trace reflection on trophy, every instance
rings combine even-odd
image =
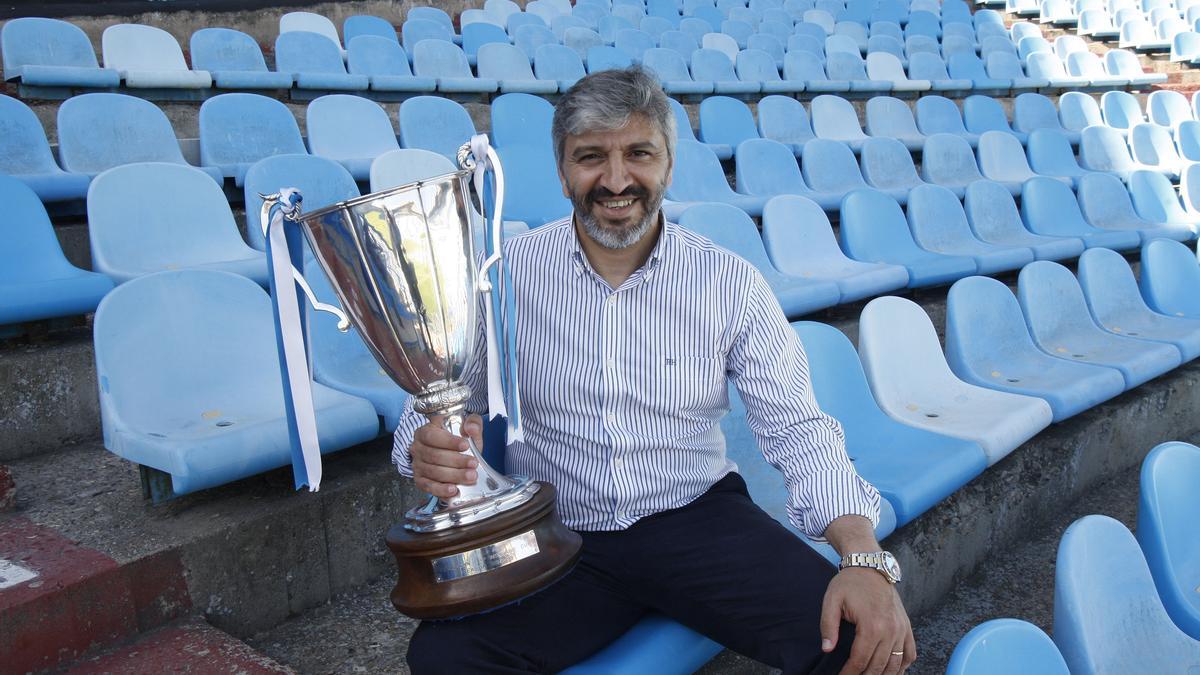
[[[460,150],[460,171],[375,193],[299,216],[312,249],[331,282],[344,309],[377,360],[394,381],[414,397],[414,409],[432,418],[442,416],[445,429],[460,434],[465,404],[472,392],[459,381],[476,351],[481,292],[493,292],[477,260],[472,234],[477,216],[471,204],[470,178],[475,158]],[[460,486],[454,499],[435,499],[406,513],[403,523],[390,529],[386,540],[399,566],[399,580],[390,597],[399,611],[416,618],[447,618],[477,613],[521,598],[562,577],[578,557],[581,539],[558,520],[554,487],[522,476],[506,476],[489,467],[473,443],[468,451],[478,462],[477,484]],[[498,169],[498,158],[482,146]]]

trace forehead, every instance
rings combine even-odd
[[[663,135],[645,114],[634,113],[625,125],[616,129],[588,131],[577,135],[567,135],[565,139],[565,150],[568,155],[574,150],[582,148],[617,148],[648,144],[658,147],[666,145]]]

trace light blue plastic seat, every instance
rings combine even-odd
[[[1129,85],[1128,79],[1123,76],[1109,74],[1105,69],[1104,63],[1100,56],[1085,50],[1070,53],[1065,59],[1067,72],[1072,78],[1079,77],[1083,78],[1087,81],[1088,89],[1096,91],[1102,91],[1117,87],[1125,87]]]
[[[1030,78],[1043,79],[1049,81],[1049,86],[1042,88],[1043,92],[1074,90],[1093,90],[1089,78],[1069,75],[1062,61],[1052,52],[1036,52],[1029,54],[1026,58],[1026,70]]]
[[[706,34],[701,39],[700,44],[701,48],[708,49],[712,49],[724,53],[731,63],[735,60],[740,48],[736,40],[732,37],[723,33],[715,32]]]
[[[1174,182],[1177,182],[1184,166],[1192,163],[1180,157],[1169,129],[1153,123],[1140,123],[1131,128],[1129,135],[1129,146],[1133,160],[1149,169],[1162,173]]]
[[[90,176],[65,172],[57,164],[41,124],[34,112],[26,105],[17,99],[0,95],[0,126],[4,131],[0,136],[0,174],[7,175],[21,181],[33,190],[43,202],[60,201],[83,198],[86,194]]]
[[[1200,666],[1200,643],[1173,624],[1155,588],[1154,579],[1136,539],[1123,524],[1107,516],[1091,515],[1078,520],[1065,530],[1059,545],[1056,562],[1054,614],[1054,639],[1072,674],[1085,675],[1128,672],[1185,673]]]
[[[742,141],[759,138],[758,130],[753,114],[744,102],[725,96],[710,96],[702,101],[699,107],[699,130],[698,139],[708,145],[727,146],[736,148]]]
[[[678,202],[717,202],[737,207],[753,217],[761,216],[767,197],[736,193],[729,185],[719,162],[711,150],[698,141],[677,140],[675,166],[671,183],[667,189],[666,198]]]
[[[837,210],[843,196],[843,192],[817,192],[806,184],[792,151],[786,145],[767,139],[750,139],[742,142],[737,146],[735,175],[737,192],[769,198],[778,195],[801,195],[817,203],[825,210]]]
[[[987,277],[973,276],[956,281],[947,295],[946,322],[946,358],[955,374],[964,381],[983,387],[1041,398],[1051,406],[1055,423],[1064,420],[1122,393],[1126,387],[1124,375],[1116,369],[1052,357],[1038,348],[1031,337],[1017,299],[1004,283]]]
[[[916,122],[918,130],[926,136],[938,133],[946,133],[962,137],[973,147],[978,144],[979,135],[968,131],[965,126],[962,115],[956,103],[952,100],[943,96],[930,94],[920,97],[916,103]]]
[[[622,16],[608,15],[601,18],[597,24],[596,30],[605,44],[614,44],[618,33],[625,30],[635,30],[644,15],[640,14],[633,20]],[[508,31],[512,32],[512,27],[510,26]]]
[[[208,99],[201,105],[199,115],[199,140],[201,165],[219,169],[224,177],[233,178],[238,187],[243,185],[246,172],[251,165],[261,159],[280,154],[306,154],[307,150],[297,124],[290,110],[283,103],[271,98],[251,93],[227,93]]]
[[[486,43],[479,48],[479,63],[478,70],[480,77],[497,80],[502,93],[517,92],[535,94],[553,94],[559,91],[558,81],[539,79],[535,77],[527,57],[515,46],[505,43]]]
[[[857,112],[849,101],[839,96],[829,95],[821,95],[814,98],[810,104],[813,130],[818,139],[833,140],[844,144],[857,153],[868,138],[859,125]]]
[[[571,203],[563,195],[555,161],[550,132],[554,107],[543,98],[527,94],[503,94],[492,101],[491,109],[492,138],[507,176],[520,176],[520,180],[507,179],[505,194],[505,212],[507,219],[523,221],[533,228],[568,215],[571,211]]]
[[[860,164],[863,177],[869,186],[894,194],[902,194],[916,187],[927,184],[919,177],[910,152],[901,142],[893,138],[873,137],[865,142],[860,152]]]
[[[755,28],[749,24],[743,21],[728,19],[722,22],[720,32],[734,38],[738,45],[739,49],[745,49],[747,38],[755,32]]]
[[[540,46],[548,44],[561,46],[554,34],[546,27],[535,25],[527,25],[517,28],[513,35],[514,45],[523,51],[530,59],[534,58],[536,51]]]
[[[848,81],[850,85],[850,91],[864,95],[873,95],[879,93],[887,93],[893,91],[893,82],[868,78],[865,62],[859,55],[841,52],[835,52],[826,54],[825,70],[830,80],[841,80]]]
[[[297,90],[328,91],[366,91],[371,83],[366,75],[350,74],[346,71],[339,46],[320,34],[303,31],[282,32],[275,40],[275,62],[277,71],[291,76],[295,82],[292,96],[296,97]]]
[[[939,133],[928,136],[923,148],[920,175],[926,182],[941,185],[950,189],[957,195],[963,194],[967,186],[976,181],[985,179],[979,170],[975,155],[966,139],[957,135]]]
[[[1196,234],[1188,224],[1159,220],[1147,220],[1138,213],[1124,184],[1116,176],[1100,173],[1092,173],[1081,178],[1077,190],[1077,197],[1081,211],[1090,224],[1103,229],[1133,231],[1139,234],[1142,243],[1154,238],[1164,237],[1184,241],[1194,238]]]
[[[340,163],[320,156],[297,155],[278,155],[261,160],[250,167],[246,174],[244,188],[247,242],[255,249],[265,251],[266,244],[260,214],[263,199],[258,195],[269,195],[277,193],[284,188],[297,188],[303,196],[302,212],[309,212],[360,196],[360,192],[354,179]]]
[[[1145,115],[1137,98],[1128,92],[1118,91],[1110,91],[1101,96],[1101,108],[1105,123],[1109,127],[1119,131],[1124,137],[1132,127],[1146,121]]]
[[[1200,171],[1195,164],[1190,164],[1184,168],[1180,181],[1179,187],[1180,197],[1184,205],[1185,212],[1192,216],[1200,215]]]
[[[608,3],[588,2],[577,4],[572,10],[572,16],[583,19],[591,29],[598,30],[600,20],[611,15]]]
[[[483,4],[483,10],[489,21],[500,27],[504,26],[508,17],[513,14],[521,11],[521,7],[510,0],[486,0]]]
[[[902,64],[907,60],[904,39],[887,35],[875,35],[868,38],[866,48],[861,50],[864,54],[868,54],[872,52],[885,52],[893,54]],[[919,53],[920,45],[916,45],[913,53]],[[933,48],[936,52],[936,41]]]
[[[693,51],[700,48],[698,37],[690,33],[679,30],[671,30],[663,33],[659,39],[659,46],[665,49],[670,49],[677,52],[685,62],[689,60]]]
[[[787,60],[787,54],[795,52],[806,52],[816,57],[819,63],[823,63],[824,59],[824,48],[823,39],[819,40],[815,39],[811,36],[794,33],[788,40],[785,51],[785,58],[784,67],[786,72]]]
[[[885,413],[901,423],[976,443],[982,448],[990,467],[1052,423],[1052,410],[1044,399],[980,387],[959,379],[948,366],[935,329],[924,309],[912,301],[895,296],[884,296],[868,302],[861,314],[859,324],[859,354],[874,398]]]
[[[429,18],[414,17],[410,15],[407,20],[403,23],[401,28],[402,44],[408,54],[412,55],[418,42],[426,39],[441,40],[454,43],[453,25],[448,26],[440,21]]]
[[[1094,172],[1079,166],[1069,140],[1066,135],[1060,132],[1045,128],[1036,130],[1029,135],[1026,149],[1030,166],[1037,174],[1064,179],[1070,179],[1077,187],[1081,178]]]
[[[824,139],[815,139],[804,146],[802,153],[801,166],[805,181],[816,193],[839,195],[844,196],[854,190],[868,187],[853,154],[845,144]],[[881,191],[903,204],[907,199],[909,190],[902,187]]]
[[[1079,159],[1081,166],[1092,171],[1101,171],[1114,174],[1128,182],[1133,173],[1149,168],[1133,159],[1125,139],[1118,130],[1108,126],[1092,126],[1084,129],[1081,133]]]
[[[656,76],[666,92],[673,96],[700,96],[713,93],[713,82],[694,82],[684,59],[675,50],[656,48],[649,48],[641,56],[643,66],[651,73]]]
[[[981,135],[977,150],[978,163],[982,174],[988,179],[1004,184],[1015,194],[1019,194],[1024,181],[1039,175],[1030,166],[1026,158],[1025,149],[1013,135],[997,131],[989,131]],[[1052,177],[1069,185],[1073,184],[1070,178]]]
[[[0,55],[4,61],[4,80],[18,83],[24,89],[57,90],[57,98],[64,98],[77,89],[91,89],[114,88],[120,86],[120,74],[114,69],[100,68],[91,42],[83,30],[71,23],[55,19],[31,17],[21,17],[8,20],[0,30]]]
[[[857,352],[842,332],[828,325],[814,322],[796,322],[791,325],[800,337],[809,360],[814,394],[822,410],[838,419],[845,433],[847,452],[853,461],[857,472],[873,484],[894,510],[897,525],[901,526],[911,521],[967,483],[986,468],[987,460],[981,448],[975,443],[909,426],[896,421],[881,411],[871,392]]]
[[[495,98],[491,108],[492,138],[494,146],[501,148],[516,145],[524,145],[553,153],[550,131],[555,108],[544,98],[526,94],[506,94]]]
[[[562,44],[576,51],[581,58],[585,57],[589,50],[594,47],[605,46],[604,40],[597,32],[585,27],[571,26],[564,30],[562,38]],[[622,34],[627,31],[619,31],[618,37]],[[638,56],[634,61],[641,61]]]
[[[740,80],[734,69],[733,62],[722,52],[718,50],[701,48],[693,53],[691,61],[691,68],[693,76],[697,82],[712,83],[714,93],[718,94],[747,96],[757,94],[761,91],[761,84],[756,81],[749,82]]]
[[[1046,128],[1066,134],[1073,144],[1079,144],[1079,134],[1063,127],[1054,104],[1049,98],[1040,94],[1032,93],[1024,93],[1017,96],[1014,103],[1013,128],[1018,131],[1027,134],[1038,128]]]
[[[715,27],[701,16],[696,14],[682,17],[680,22],[679,31],[689,34],[695,41],[698,49],[699,42],[705,34],[711,32],[719,27],[719,25]]]
[[[633,60],[627,53],[612,46],[606,46],[590,47],[584,60],[589,74],[606,70],[627,68],[633,65]]]
[[[453,21],[444,9],[428,6],[415,6],[408,9],[406,19],[412,20],[416,19],[429,20],[440,24],[452,33],[454,29]]]
[[[918,128],[911,109],[908,104],[897,98],[889,96],[875,96],[866,102],[866,131],[870,136],[892,138],[901,142],[911,151],[922,150],[926,137]]]
[[[928,251],[919,247],[913,239],[903,212],[895,199],[882,192],[871,189],[858,189],[846,195],[841,206],[839,229],[841,247],[852,259],[869,262],[903,265],[909,272],[909,288],[915,288],[944,284],[976,273],[977,267],[974,258],[963,256],[949,256]]]
[[[783,66],[783,61],[786,50],[786,41],[791,37],[790,33],[782,38],[773,34],[756,33],[748,38],[746,51],[752,50],[764,52],[769,58],[772,68],[763,70],[769,75],[772,71],[777,79]],[[760,67],[759,60],[757,56],[753,65],[756,69]],[[744,76],[739,71],[739,76],[745,79],[764,79],[762,78],[751,78]]]
[[[435,91],[437,83],[435,79],[430,77],[417,77],[412,74],[407,53],[403,47],[396,41],[373,35],[360,35],[348,41],[347,66],[351,74],[366,76],[369,80],[371,91],[379,93],[399,93],[405,95],[419,93],[431,93]]]
[[[1050,86],[1050,82],[1043,78],[1037,78],[1027,75],[1025,70],[1016,54],[1003,51],[994,51],[987,54],[985,58],[985,65],[988,75],[993,78],[1011,81],[1013,94],[1019,91],[1031,93]],[[1001,43],[1006,43],[1011,47],[1011,43],[1001,39]]]
[[[1146,103],[1147,115],[1151,123],[1164,127],[1174,132],[1178,125],[1186,121],[1194,121],[1193,112],[1187,97],[1177,91],[1169,90],[1156,90],[1149,95]]]
[[[936,38],[941,38],[941,29],[940,20],[938,16],[932,13],[923,11],[912,11],[909,16],[905,29],[906,36],[916,34],[926,35]]]
[[[681,673],[688,673],[697,670],[723,650],[721,645],[682,625],[657,613],[651,613],[636,624],[620,637],[582,662],[562,671],[563,675],[605,675],[609,673],[660,673],[664,667],[663,658],[669,654],[671,666]],[[759,504],[759,498],[755,496],[755,502]]]
[[[1135,171],[1130,174],[1128,183],[1134,206],[1139,215],[1147,220],[1175,230],[1186,228],[1196,230],[1200,225],[1200,214],[1189,213],[1182,208],[1174,187],[1166,177],[1156,171]]]
[[[831,281],[837,284],[840,292],[839,303],[848,303],[903,288],[908,284],[908,273],[904,266],[862,262],[849,259],[839,248],[828,219],[821,206],[810,199],[796,195],[782,195],[768,201],[763,214],[762,238],[768,255],[776,268],[785,274],[798,277]]]
[[[763,94],[795,94],[805,90],[806,82],[799,80],[783,80],[780,76],[775,58],[765,51],[758,49],[747,49],[740,52],[737,57],[736,68],[737,76],[745,83],[758,83]]]
[[[330,19],[318,13],[299,11],[284,13],[279,20],[279,34],[290,32],[309,32],[323,36],[334,44],[344,59],[345,52],[336,27]]]
[[[788,145],[798,156],[804,144],[815,138],[808,112],[798,100],[787,96],[773,95],[764,97],[758,102],[757,115],[758,132],[760,136]]]
[[[1104,123],[1099,105],[1092,96],[1078,91],[1067,91],[1059,99],[1059,118],[1064,128],[1071,133],[1080,132],[1086,127]]]
[[[550,27],[552,32],[558,41],[565,44],[566,30],[573,28],[581,28],[587,30],[592,30],[587,27],[587,22],[580,18],[568,15],[559,15],[550,20]]]
[[[793,318],[837,304],[840,296],[840,290],[835,282],[824,280],[813,280],[802,277],[783,274],[771,263],[755,225],[746,213],[729,204],[702,204],[689,207],[679,219],[681,225],[706,237],[715,243],[737,254],[756,268],[762,275],[780,304],[786,317]]]
[[[968,97],[963,101],[963,113],[964,123],[969,132],[980,135],[985,132],[992,130],[1001,131],[1015,135],[1023,144],[1027,142],[1028,135],[1013,129],[1003,108],[997,100],[993,97],[976,94]]]
[[[438,153],[456,162],[458,149],[477,133],[470,115],[459,103],[442,97],[432,96],[418,96],[406,100],[400,104],[398,116],[400,145],[405,148],[427,149]]]
[[[1043,675],[1070,675],[1066,663],[1051,638],[1038,627],[1027,622],[1015,619],[1002,618],[990,620],[975,627],[961,639],[952,654],[946,671],[946,675],[1005,675],[1019,672]]]
[[[113,282],[105,275],[80,269],[71,264],[64,255],[46,211],[35,192],[17,179],[0,174],[0,201],[5,207],[0,216],[0,237],[6,243],[0,249],[0,326],[11,324],[86,313],[93,311],[103,296],[113,288]]]
[[[1018,276],[1018,296],[1027,325],[1034,340],[1043,351],[1055,357],[1114,368],[1122,372],[1128,389],[1137,386],[1178,366],[1182,360],[1181,352],[1173,345],[1132,337],[1120,336],[1103,329],[1093,320],[1078,280],[1068,269],[1057,263],[1037,261],[1026,266]]]
[[[652,14],[643,18],[637,27],[648,34],[657,41],[658,37],[664,32],[678,28],[681,17],[677,14],[666,16]]]
[[[102,49],[105,67],[119,71],[125,88],[148,89],[209,89],[212,85],[212,77],[207,71],[189,69],[179,44],[171,34],[159,28],[137,24],[116,24],[106,28],[102,35]]]
[[[189,44],[192,63],[196,69],[209,72],[214,86],[221,89],[289,89],[293,83],[292,74],[269,71],[260,47],[254,38],[242,32],[226,28],[203,28],[192,33]]]
[[[63,102],[58,109],[57,122],[60,162],[66,171],[93,177],[111,167],[140,162],[167,162],[187,166],[171,123],[163,112],[150,101],[122,94],[92,93],[73,97]],[[222,172],[214,167],[200,167],[219,185],[223,182]]]
[[[996,96],[1005,96],[1009,94],[1013,85],[1012,80],[993,77],[988,72],[985,64],[974,52],[966,53],[959,53],[955,52],[946,56],[948,74],[951,78],[969,80],[974,93]]]
[[[440,40],[421,40],[413,50],[413,69],[416,76],[434,78],[437,82],[437,90],[444,94],[483,94],[497,92],[499,84],[495,79],[483,77],[475,77],[472,73],[466,57],[462,50],[451,42]]]
[[[549,24],[539,16],[535,14],[523,12],[510,14],[507,19],[505,27],[510,38],[514,37],[520,28],[527,25],[532,25],[544,28],[549,29]],[[609,17],[613,19],[618,17]]]
[[[961,203],[950,189],[936,185],[924,185],[914,188],[909,194],[906,212],[909,227],[917,244],[927,250],[948,255],[970,257],[975,259],[978,274],[993,274],[1018,269],[1034,260],[1034,254],[1029,248],[988,243],[976,238],[969,225]]]
[[[399,148],[395,131],[386,112],[378,103],[362,97],[342,94],[321,96],[309,103],[307,111],[308,144],[312,154],[338,161],[358,180],[366,180],[369,176],[371,162],[379,155]]]
[[[170,475],[173,494],[180,495],[221,485],[292,463],[270,297],[259,286],[237,275],[207,270],[177,270],[139,278],[112,291],[98,307],[95,319],[95,350],[105,448],[125,459]],[[379,433],[379,422],[370,402],[312,383],[319,448],[324,454],[368,441]]]
[[[1140,286],[1143,297],[1149,307],[1160,314],[1196,319],[1200,318],[1200,269],[1195,252],[1183,244],[1165,239],[1156,239],[1143,245],[1140,258]]]
[[[1131,52],[1123,49],[1108,49],[1105,54],[1106,69],[1109,73],[1119,75],[1128,79],[1133,86],[1140,87],[1167,82],[1167,73],[1148,73],[1144,71],[1137,56]]]
[[[398,43],[398,36],[394,26],[387,20],[377,16],[369,15],[352,15],[345,18],[343,22],[343,38],[348,48],[351,41],[357,36],[369,35],[385,38]]]
[[[1118,250],[1129,250],[1137,247],[1141,241],[1139,232],[1100,229],[1087,222],[1082,213],[1071,188],[1056,180],[1045,177],[1034,177],[1024,184],[1021,196],[1021,210],[1023,219],[1029,229],[1035,233],[1049,236],[1070,237],[1081,239],[1087,248],[1102,247]]]
[[[975,87],[970,79],[952,78],[947,69],[947,65],[940,55],[928,53],[916,53],[909,57],[908,73],[912,81],[926,81],[930,83],[930,90],[946,94],[959,95],[969,92]],[[974,57],[973,50],[970,55]]]
[[[844,93],[850,91],[850,82],[846,80],[832,80],[827,76],[822,59],[818,55],[805,51],[798,51],[792,50],[785,53],[784,66],[784,78],[793,81],[806,81],[806,91],[815,93],[820,92],[831,92]]]
[[[239,233],[227,200],[222,190],[197,169],[183,165],[149,162],[119,166],[109,170],[94,179],[89,189],[87,209],[93,268],[120,284],[140,276],[160,271],[188,268],[226,271],[239,274],[266,286],[268,282],[267,262],[263,253],[247,246]]]
[[[675,98],[668,97],[668,102],[671,107],[676,119],[676,134],[678,139],[697,141],[688,113]],[[733,145],[706,143],[707,147],[722,161],[732,159],[734,151]]]
[[[1080,258],[1078,278],[1092,315],[1098,325],[1112,333],[1169,344],[1178,348],[1185,364],[1200,355],[1200,320],[1162,315],[1151,310],[1142,299],[1136,280],[1127,262],[1118,253],[1105,249],[1096,249],[1085,252]]]
[[[1168,442],[1156,446],[1143,461],[1140,476],[1140,491],[1136,537],[1144,554],[1160,598],[1167,612],[1177,627],[1194,639],[1200,640],[1200,601],[1194,591],[1200,571],[1200,550],[1197,538],[1193,536],[1196,519],[1200,517],[1200,503],[1195,494],[1195,485],[1200,476],[1200,449],[1190,443]]]
[[[582,60],[576,51],[564,46],[555,44],[540,45],[535,52],[533,70],[538,79],[554,82],[557,86],[559,92],[564,93],[579,80],[587,74]]]
[[[889,82],[892,92],[913,94],[930,90],[933,86],[929,80],[915,79],[910,79],[900,61],[895,55],[884,52],[869,52],[866,59],[867,77],[873,80]]]

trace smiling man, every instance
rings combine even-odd
[[[603,648],[651,613],[662,613],[739,652],[789,673],[900,673],[917,657],[909,622],[894,586],[900,570],[874,539],[880,495],[852,469],[839,424],[819,410],[812,395],[804,351],[763,279],[749,263],[664,219],[660,206],[673,169],[676,122],[658,81],[635,68],[594,74],[579,81],[557,104],[552,133],[563,191],[574,207],[573,215],[508,241],[506,251],[517,306],[524,441],[509,446],[505,470],[552,482],[558,488],[560,516],[584,538],[580,563],[562,581],[511,606],[457,621],[423,622],[411,640],[408,659],[414,673],[558,672]],[[726,451],[718,422],[728,409],[727,382],[737,386],[763,455],[786,476],[789,518],[814,538],[826,538],[844,556],[840,572],[754,504]],[[423,489],[446,498],[478,478],[463,441],[408,409],[396,432],[394,462]],[[484,356],[480,352],[463,381],[477,394],[467,407],[484,409]],[[473,416],[463,428],[479,442],[480,420]]]

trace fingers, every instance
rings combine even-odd
[[[465,438],[452,434],[444,429],[439,418],[419,428],[414,434],[414,439],[410,449],[414,481],[418,488],[438,497],[451,498],[459,492],[457,485],[470,485],[476,482],[478,461],[473,457],[463,452],[469,447]],[[479,435],[483,427],[477,415],[464,424],[464,434],[473,431],[477,443],[483,443]],[[474,430],[467,430],[468,423],[473,423]]]
[[[903,649],[904,649],[904,654],[901,672],[906,671],[915,661],[918,655],[913,632],[909,624],[907,631]]]
[[[883,670],[884,675],[898,675],[904,666],[905,660],[907,657],[907,650],[903,641],[893,644],[885,654],[885,662]],[[880,643],[882,645],[887,643]]]
[[[837,589],[832,585],[827,589],[823,600],[819,625],[822,639],[822,651],[826,653],[832,652],[836,647],[839,636],[839,629],[842,617],[841,612],[841,596]]]

